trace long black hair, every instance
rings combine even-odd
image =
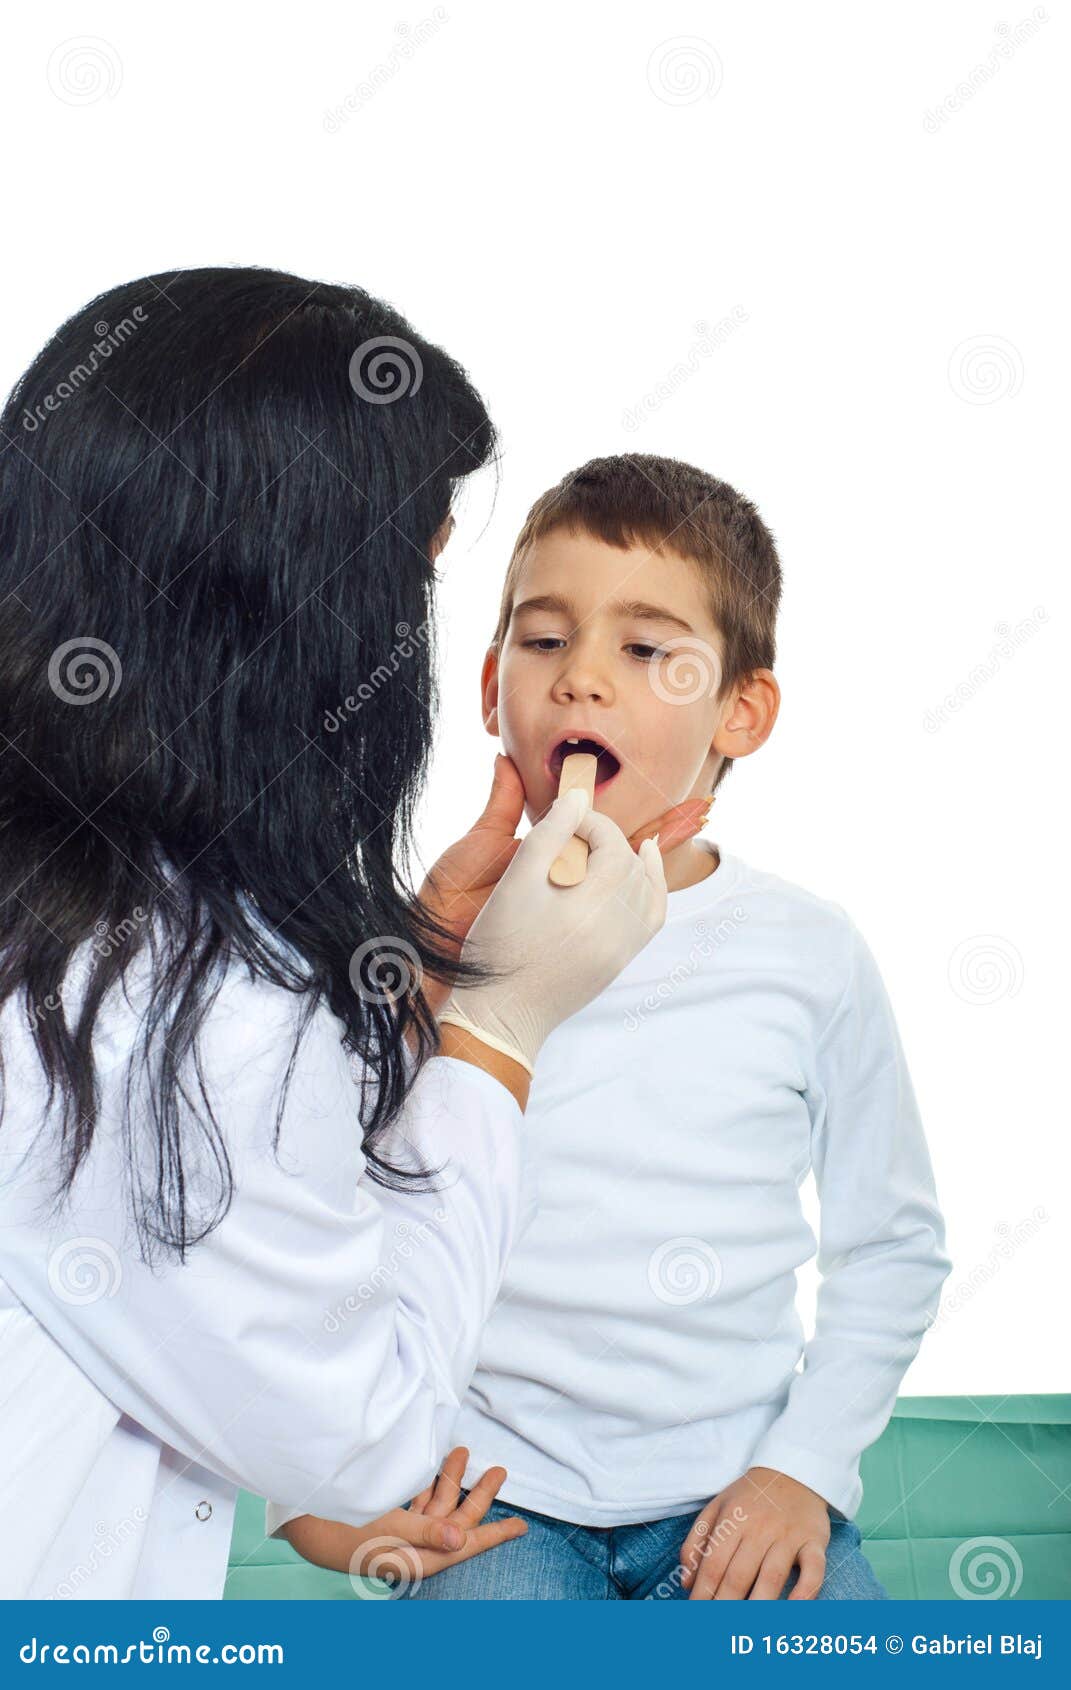
[[[371,1082],[354,1114],[372,1176],[390,1184],[409,1176],[375,1151],[438,1037],[420,979],[482,977],[452,963],[448,936],[414,897],[407,875],[413,809],[425,776],[436,710],[432,542],[447,520],[457,482],[495,457],[495,435],[483,402],[462,368],[390,307],[359,289],[256,267],[219,267],[148,276],[101,293],[62,325],[15,385],[0,421],[0,1004],[21,990],[52,1099],[62,1096],[57,1202],[70,1190],[98,1125],[93,1029],[102,1000],[145,946],[153,962],[153,999],[141,1046],[151,1070],[151,1119],[132,1119],[127,1076],[126,1142],[153,1170],[134,1193],[139,1240],[148,1260],[162,1247],[180,1258],[224,1217],[234,1192],[229,1156],[202,1080],[195,1040],[230,958],[306,1000],[280,1101],[275,1138],[298,1046],[313,1010],[324,1001],[344,1025],[343,1041]],[[182,1163],[193,1133],[220,1175],[196,1214]],[[61,1002],[65,974],[80,945],[91,962],[77,1024],[69,1025]],[[205,1113],[192,1110],[184,1065],[192,1054]]]

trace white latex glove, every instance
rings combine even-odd
[[[615,821],[593,810],[584,792],[575,790],[555,800],[545,816],[532,827],[468,933],[461,955],[497,969],[501,978],[477,985],[456,985],[438,1019],[466,1028],[482,1041],[518,1061],[531,1075],[539,1048],[554,1027],[587,1004],[612,981],[663,925],[668,905],[663,860],[655,840],[647,839],[635,852]],[[590,852],[585,879],[574,887],[556,887],[547,879],[552,864],[574,832],[588,842]]]

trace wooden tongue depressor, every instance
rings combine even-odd
[[[552,884],[565,887],[575,885],[584,879],[589,855],[589,843],[578,835],[573,835],[551,867],[548,878]],[[558,797],[576,788],[582,788],[586,793],[589,804],[593,802],[598,760],[594,754],[574,753],[565,757],[560,776]]]

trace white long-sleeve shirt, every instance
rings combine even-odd
[[[850,1518],[860,1503],[859,1455],[881,1434],[951,1267],[925,1139],[893,1014],[873,956],[843,908],[724,852],[712,876],[670,895],[667,924],[604,993],[553,1032],[539,1053],[527,1114],[539,1207],[511,1257],[455,1434],[471,1450],[468,1484],[491,1463],[508,1467],[502,1499],[574,1522],[610,1527],[698,1509],[751,1466],[771,1467],[801,1480]],[[795,1305],[795,1269],[815,1254],[816,1237],[802,1214],[798,1188],[812,1165],[820,1198],[819,1291],[815,1332],[806,1345]]]
[[[235,1196],[227,1216],[185,1262],[149,1270],[137,1256],[123,1172],[126,1151],[119,1128],[119,1086],[152,984],[146,972],[106,1002],[96,1044],[103,1087],[100,1125],[67,1207],[54,1221],[40,1208],[56,1172],[43,1083],[23,1000],[7,1000],[0,1018],[5,1097],[0,1140],[0,1597],[219,1597],[225,1580],[237,1488],[283,1499],[291,1512],[313,1511],[360,1525],[408,1499],[430,1481],[451,1441],[453,1424],[515,1230],[523,1220],[521,1110],[506,1089],[486,1073],[460,1061],[435,1057],[419,1075],[399,1130],[428,1165],[446,1165],[436,1193],[399,1196],[372,1185],[363,1171],[354,1071],[340,1041],[341,1023],[322,1005],[306,1030],[288,1090],[276,1160],[272,1145],[278,1099],[299,1015],[299,999],[234,966],[199,1036],[206,1085],[234,1166]],[[140,1145],[150,1163],[148,1125]]]

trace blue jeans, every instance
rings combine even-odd
[[[693,1512],[657,1521],[605,1528],[581,1526],[496,1500],[485,1517],[488,1521],[519,1514],[528,1523],[528,1533],[426,1579],[405,1594],[412,1600],[526,1599],[531,1600],[575,1599],[587,1600],[688,1599],[680,1583],[679,1552],[697,1516]],[[826,1550],[826,1570],[816,1599],[889,1599],[860,1548],[861,1536],[857,1525],[830,1508],[831,1535]],[[799,1576],[794,1566],[778,1599],[787,1599]]]

